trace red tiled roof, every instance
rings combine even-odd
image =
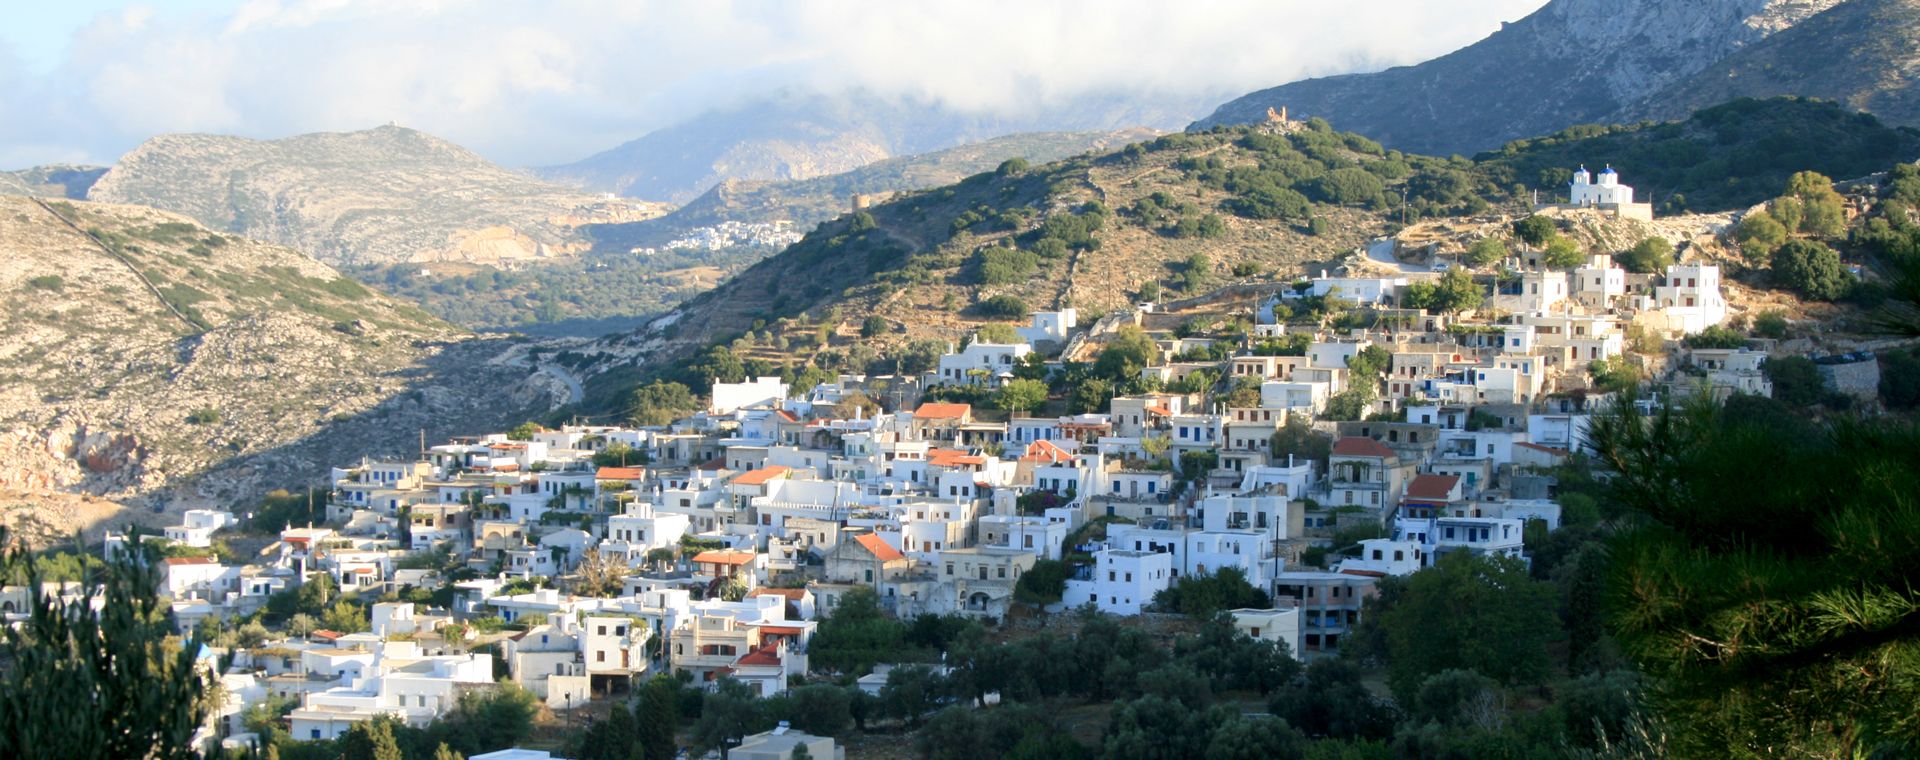
[[[777,666],[782,664],[778,654],[778,648],[777,643],[767,645],[740,657],[735,664],[741,666]]]
[[[330,641],[336,640],[343,637],[346,634],[325,629],[321,629],[310,632],[310,638],[315,638]]]
[[[790,468],[774,465],[749,471],[735,477],[732,482],[738,485],[763,485],[772,480],[784,477],[791,472]]]
[[[905,558],[903,554],[889,545],[877,535],[869,533],[857,536],[856,541],[882,561],[891,561]]]
[[[1389,458],[1395,456],[1391,450],[1384,445],[1373,439],[1364,437],[1345,437],[1336,442],[1332,454],[1338,456],[1360,456]]]
[[[1165,416],[1172,416],[1173,412],[1165,406],[1155,405],[1150,405],[1143,408],[1147,413]]]
[[[1449,498],[1451,492],[1460,478],[1450,475],[1420,474],[1408,486],[1406,494],[1408,498],[1436,500],[1443,500]]]
[[[725,461],[723,458],[715,458],[699,464],[698,468],[704,470],[721,470],[726,468]]]
[[[776,412],[778,416],[787,422],[800,422],[799,418],[789,411],[783,409]]]
[[[644,469],[639,467],[601,467],[596,470],[595,475],[596,480],[624,480],[628,481],[641,479],[644,475]]]
[[[750,564],[758,555],[753,552],[730,550],[709,550],[697,554],[692,561],[697,564],[715,564],[738,565]]]
[[[949,467],[963,465],[982,465],[986,462],[983,457],[972,455],[965,451],[950,449],[929,449],[927,456],[928,463],[934,466]]]
[[[971,408],[969,404],[961,403],[948,403],[928,402],[920,405],[913,413],[914,419],[958,419],[970,415]]]
[[[174,557],[164,559],[164,564],[171,566],[198,565],[210,565],[219,563],[216,557]]]

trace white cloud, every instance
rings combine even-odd
[[[882,94],[925,97],[966,109],[1010,113],[1047,100],[1095,92],[1230,96],[1300,78],[1416,62],[1470,43],[1538,6],[1542,0],[1376,0],[1362,3],[1256,0],[1189,0],[1185,3],[837,0],[463,2],[456,0],[253,0],[222,16],[137,7],[100,17],[75,35],[68,60],[46,75],[26,75],[0,51],[0,159],[18,163],[29,153],[106,162],[156,132],[217,131],[265,138],[318,130],[351,130],[394,121],[448,137],[507,164],[568,161],[687,117],[782,88],[865,89]]]

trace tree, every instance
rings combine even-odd
[[[1671,243],[1661,237],[1654,236],[1643,239],[1619,256],[1620,264],[1628,271],[1646,273],[1662,273],[1673,263],[1674,249]]]
[[[1787,196],[1798,200],[1803,209],[1798,229],[1801,233],[1814,236],[1831,238],[1843,235],[1845,230],[1844,200],[1833,188],[1831,179],[1816,172],[1803,171],[1790,176],[1787,185]]]
[[[572,755],[579,760],[629,760],[634,754],[639,739],[637,726],[633,714],[624,703],[616,703],[610,708],[608,717],[604,720],[597,720],[590,724],[580,737],[580,745]]]
[[[1538,684],[1548,673],[1552,664],[1547,648],[1560,630],[1553,614],[1553,587],[1530,577],[1521,561],[1507,557],[1487,557],[1457,551],[1405,579],[1405,592],[1393,603],[1368,612],[1360,625],[1380,628],[1387,648],[1389,682],[1397,698],[1410,703],[1428,676],[1448,669],[1467,668],[1511,686]]]
[[[1440,279],[1434,293],[1435,307],[1446,313],[1454,313],[1475,309],[1480,305],[1483,299],[1483,290],[1464,269],[1449,269]]]
[[[453,748],[470,755],[494,751],[520,744],[531,734],[534,720],[540,709],[539,700],[532,692],[512,682],[503,680],[487,690],[462,692],[451,711],[441,718],[436,733]]]
[[[936,706],[945,688],[941,677],[924,665],[904,665],[888,671],[886,683],[879,694],[879,701],[887,715],[906,721],[909,726],[918,726],[923,717]]]
[[[1149,366],[1159,358],[1160,353],[1157,344],[1139,328],[1129,325],[1121,328],[1116,334],[1102,349],[1092,367],[1092,374],[1116,383],[1124,383],[1138,376],[1141,370]]]
[[[1673,756],[1870,756],[1920,744],[1920,725],[1912,706],[1920,701],[1920,665],[1913,652],[1920,635],[1920,588],[1912,583],[1912,569],[1920,559],[1920,519],[1907,492],[1920,473],[1920,425],[1899,417],[1808,419],[1764,400],[1735,397],[1717,405],[1708,399],[1646,411],[1624,403],[1594,417],[1588,434],[1603,464],[1614,472],[1607,494],[1627,518],[1611,546],[1608,618],[1615,641],[1657,687],[1647,695],[1653,711],[1667,717]],[[1755,462],[1793,463],[1791,467],[1754,467]]]
[[[1768,259],[1777,248],[1788,239],[1788,230],[1768,213],[1753,213],[1745,215],[1735,229],[1734,236],[1740,247],[1743,254],[1751,261],[1763,261]]]
[[[863,321],[860,331],[861,338],[872,339],[886,332],[888,328],[888,324],[885,319],[877,315],[867,316]]]
[[[679,703],[676,684],[669,675],[661,674],[648,681],[639,691],[639,696],[634,708],[637,725],[636,732],[645,760],[672,760],[677,751],[675,733],[679,724]]]
[[[366,631],[371,626],[361,608],[343,598],[327,609],[321,620],[321,624],[325,629],[343,633],[354,633]]]
[[[1207,619],[1224,610],[1247,608],[1263,608],[1270,604],[1270,598],[1266,592],[1254,587],[1247,581],[1245,571],[1238,566],[1225,566],[1209,574],[1188,575],[1154,595],[1153,606],[1164,610],[1181,613],[1197,619]]]
[[[1289,414],[1283,424],[1277,429],[1270,442],[1270,451],[1276,462],[1297,460],[1324,464],[1330,456],[1333,443],[1332,436],[1315,431],[1305,416]]]
[[[748,734],[756,730],[763,719],[760,703],[752,687],[728,676],[717,681],[713,690],[707,692],[702,702],[700,714],[691,731],[697,745],[708,750],[718,750],[724,760],[732,747]]]
[[[1803,407],[1819,402],[1824,393],[1824,385],[1814,361],[1804,356],[1769,357],[1762,364],[1763,373],[1772,385],[1772,397],[1790,406]]]
[[[1543,261],[1548,267],[1563,268],[1570,268],[1580,266],[1588,260],[1586,254],[1576,242],[1569,238],[1557,237],[1548,243],[1544,251]]]
[[[1336,394],[1328,399],[1323,415],[1325,419],[1335,421],[1355,421],[1364,419],[1377,397],[1377,391],[1370,387],[1353,387]]]
[[[1845,295],[1852,285],[1852,276],[1846,269],[1835,251],[1820,242],[1806,240],[1791,240],[1777,248],[1771,256],[1772,278],[1774,286],[1789,290],[1806,299],[1830,301]]]
[[[1019,335],[1012,325],[1005,323],[988,323],[977,329],[975,333],[975,342],[989,344],[1014,344],[1022,342]]]
[[[809,647],[811,661],[818,669],[854,673],[866,673],[876,663],[890,660],[898,655],[905,639],[905,627],[901,622],[889,616],[881,609],[877,595],[869,588],[862,587],[847,592],[829,617],[819,623],[818,630]]]
[[[1000,294],[980,302],[976,307],[977,314],[990,318],[1017,318],[1027,316],[1030,312],[1028,305],[1022,300],[1017,297],[1007,294]]]
[[[534,434],[541,432],[545,429],[535,422],[528,421],[515,426],[506,433],[509,440],[520,441],[530,440]]]
[[[1587,366],[1592,379],[1593,386],[1605,392],[1621,393],[1630,391],[1638,386],[1640,379],[1639,370],[1622,355],[1609,359],[1595,360]]]
[[[827,683],[805,685],[791,690],[790,696],[793,707],[792,726],[813,735],[836,736],[846,731],[852,721],[847,691],[841,687]]]
[[[590,548],[585,551],[575,572],[573,592],[582,596],[608,598],[619,596],[630,570],[625,562],[610,555],[604,554],[596,548]]]
[[[1515,234],[1522,242],[1536,249],[1542,248],[1558,237],[1558,227],[1550,218],[1539,216],[1530,216],[1512,223],[1512,227]]]
[[[395,735],[396,719],[384,715],[354,724],[339,740],[340,757],[344,760],[404,760]]]
[[[1114,394],[1113,385],[1110,381],[1100,378],[1089,378],[1074,386],[1069,396],[1069,411],[1073,414],[1097,413],[1106,410]]]
[[[1180,283],[1180,289],[1190,295],[1205,289],[1213,279],[1213,262],[1205,252],[1194,252],[1182,263],[1176,278]]]
[[[1348,739],[1384,738],[1391,735],[1397,715],[1391,704],[1374,696],[1362,682],[1360,669],[1349,658],[1321,658],[1307,665],[1305,678],[1292,681],[1279,688],[1269,702],[1269,712],[1309,735]]]
[[[1002,409],[1020,412],[1033,412],[1045,404],[1048,394],[1048,387],[1038,380],[1014,379],[1004,383],[997,392],[995,398],[996,404]]]
[[[161,581],[158,562],[147,557],[131,556],[105,563],[76,599],[28,592],[24,621],[0,631],[0,753],[10,757],[197,758],[192,739],[210,708],[211,691],[196,662],[199,647],[192,642],[175,649],[165,643],[170,630],[167,611],[154,594]],[[41,575],[29,550],[0,527],[0,576],[25,578],[27,589],[40,589]],[[139,535],[133,535],[128,545],[142,547]]]
[[[636,386],[627,392],[620,403],[630,424],[641,426],[652,426],[665,425],[698,409],[699,404],[687,386],[677,382],[656,381],[643,386]]]
[[[1016,600],[1028,604],[1044,605],[1060,601],[1063,595],[1065,583],[1070,575],[1070,570],[1065,563],[1058,560],[1040,559],[1035,561],[1034,566],[1022,574],[1016,584],[1014,595]],[[1034,493],[1047,493],[1042,490]]]
[[[1491,265],[1507,258],[1511,254],[1503,240],[1495,237],[1487,237],[1474,242],[1466,251],[1463,258],[1468,264],[1478,267],[1483,267]]]

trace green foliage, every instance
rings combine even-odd
[[[1898,349],[1882,353],[1880,357],[1881,369],[1881,381],[1879,392],[1882,402],[1891,409],[1910,410],[1920,406],[1920,352],[1912,349]]]
[[[1476,172],[1487,182],[1503,187],[1532,182],[1557,171],[1553,185],[1563,182],[1565,169],[1581,163],[1606,162],[1630,173],[1629,184],[1685,194],[1685,206],[1702,212],[1745,208],[1772,196],[1795,173],[1811,169],[1827,176],[1860,177],[1920,154],[1920,134],[1887,126],[1873,117],[1836,103],[1797,98],[1739,99],[1701,110],[1683,122],[1604,126],[1586,125],[1571,127],[1553,135],[1515,141],[1497,151],[1477,156]]]
[[[665,425],[700,408],[698,403],[688,386],[678,382],[656,380],[645,385],[634,386],[622,395],[619,405],[629,423],[641,426]]]
[[[817,633],[810,644],[810,658],[817,669],[850,673],[869,672],[874,664],[895,661],[904,649],[905,625],[882,612],[877,596],[870,589],[862,587],[845,593],[831,615],[820,623]]]
[[[1786,404],[1797,407],[1809,406],[1819,402],[1825,394],[1823,382],[1813,361],[1803,356],[1769,357],[1762,365],[1763,372],[1773,387],[1772,397]]]
[[[1369,606],[1361,624],[1378,628],[1386,644],[1390,683],[1397,698],[1412,704],[1422,683],[1433,674],[1452,669],[1468,669],[1514,687],[1542,682],[1553,665],[1547,648],[1560,631],[1552,613],[1554,593],[1551,585],[1529,578],[1524,565],[1514,558],[1480,556],[1465,551],[1443,555],[1434,565],[1406,577],[1382,582],[1405,585],[1404,593],[1389,595],[1383,591],[1380,604]]]
[[[614,442],[599,451],[595,452],[592,458],[594,464],[597,468],[618,467],[623,467],[646,464],[650,462],[650,456],[643,450],[635,448],[620,442]]]
[[[65,279],[58,275],[45,275],[31,278],[27,281],[29,286],[33,288],[57,293],[63,291],[65,286]]]
[[[1017,330],[1010,324],[1004,323],[988,323],[977,329],[974,334],[975,342],[993,344],[1014,344],[1022,342]]]
[[[1665,239],[1657,236],[1645,238],[1617,257],[1622,267],[1629,271],[1645,273],[1663,273],[1674,261],[1674,247]]]
[[[1391,736],[1398,715],[1391,702],[1374,696],[1362,682],[1362,673],[1352,660],[1340,658],[1320,658],[1305,667],[1305,678],[1284,685],[1273,693],[1269,706],[1269,712],[1309,735],[1347,739],[1383,739]]]
[[[1223,611],[1242,608],[1265,608],[1272,603],[1267,593],[1250,585],[1242,568],[1229,566],[1220,568],[1211,574],[1185,576],[1174,584],[1156,594],[1152,603],[1154,607],[1162,610],[1181,613],[1197,619],[1205,619]]]
[[[509,440],[518,441],[530,441],[533,435],[544,430],[542,426],[534,422],[528,421],[515,426],[506,432]]]
[[[1594,418],[1588,437],[1613,472],[1611,496],[1630,518],[1612,545],[1608,621],[1621,648],[1658,687],[1649,695],[1654,707],[1667,721],[1675,756],[1860,756],[1920,742],[1920,722],[1911,706],[1920,700],[1920,656],[1913,631],[1920,618],[1920,593],[1912,583],[1911,569],[1920,558],[1920,510],[1905,494],[1920,472],[1920,426],[1898,417],[1809,421],[1764,398],[1735,397],[1718,406],[1706,400],[1644,413],[1627,403]]]
[[[1558,268],[1570,268],[1579,266],[1587,262],[1587,255],[1577,243],[1569,238],[1557,237],[1547,243],[1542,261],[1546,266]]]
[[[1638,386],[1640,379],[1640,372],[1625,356],[1596,360],[1587,365],[1595,387],[1605,392],[1621,393],[1630,391]]]
[[[1469,264],[1476,267],[1483,267],[1491,265],[1505,259],[1511,255],[1504,241],[1495,237],[1487,237],[1476,241],[1466,249],[1463,259]]]
[[[1687,347],[1698,349],[1736,349],[1746,346],[1749,341],[1747,336],[1738,331],[1722,325],[1712,325],[1699,332],[1686,336],[1684,342]]]
[[[93,757],[198,758],[192,739],[211,706],[213,694],[195,665],[199,646],[190,641],[177,648],[168,645],[169,615],[154,593],[161,580],[157,563],[126,560],[106,564],[79,598],[67,600],[51,595],[31,595],[21,623],[0,629],[0,724],[0,751],[12,757]],[[24,577],[32,589],[41,581],[35,557],[0,527],[0,567],[5,577]],[[138,535],[129,544],[139,546]]]
[[[1024,281],[1039,265],[1040,257],[1034,253],[1001,246],[982,247],[975,255],[974,263],[980,283],[991,286],[1004,285]]]
[[[207,425],[220,423],[222,417],[219,411],[211,407],[203,407],[190,412],[186,418],[188,424],[201,425]]]
[[[1330,456],[1333,443],[1333,436],[1315,431],[1305,416],[1289,414],[1283,424],[1278,427],[1270,442],[1270,453],[1276,462],[1293,459],[1324,464]]]
[[[1031,312],[1026,302],[1017,297],[1007,294],[1001,294],[989,298],[978,303],[975,308],[976,313],[983,317],[1004,319],[1025,317]]]
[[[1178,285],[1179,289],[1188,294],[1196,294],[1210,286],[1214,279],[1212,259],[1205,252],[1195,252],[1177,266],[1174,280]]]
[[[1369,387],[1353,387],[1336,394],[1329,398],[1325,409],[1322,414],[1323,419],[1335,421],[1355,421],[1364,419],[1377,398],[1377,391]]]
[[[1011,411],[1034,412],[1041,408],[1047,400],[1048,388],[1046,384],[1038,380],[1022,379],[1014,379],[1004,383],[994,396],[995,403],[999,408]]]
[[[1786,184],[1787,194],[1782,200],[1790,199],[1798,202],[1800,207],[1798,224],[1786,226],[1803,234],[1817,237],[1834,238],[1844,234],[1846,223],[1843,198],[1833,189],[1831,180],[1825,175],[1812,171],[1801,171],[1792,175]]]
[[[1155,362],[1160,354],[1157,344],[1139,328],[1129,325],[1121,328],[1099,353],[1091,370],[1094,376],[1118,384],[1126,383],[1138,377],[1141,371]]]
[[[1038,559],[1033,567],[1024,572],[1016,583],[1015,594],[1016,601],[1029,604],[1042,605],[1058,602],[1062,597],[1066,580],[1070,574],[1070,570],[1066,564],[1058,560]],[[1034,493],[1047,493],[1042,490]]]
[[[292,493],[284,489],[274,489],[263,496],[249,526],[254,531],[266,533],[277,533],[287,528],[321,523],[325,521],[324,497],[315,497],[307,493]]]
[[[1835,300],[1845,295],[1852,287],[1853,279],[1834,250],[1819,242],[1808,240],[1790,240],[1775,250],[1771,257],[1771,279],[1775,286],[1793,292],[1802,298],[1827,301]]]
[[[1754,320],[1753,326],[1755,334],[1761,337],[1779,340],[1788,337],[1789,324],[1785,315],[1781,310],[1774,309],[1761,312]]]
[[[1766,261],[1779,246],[1788,239],[1787,229],[1768,213],[1752,213],[1744,216],[1736,227],[1733,238],[1738,242],[1742,252],[1750,261]]]
[[[1542,216],[1528,216],[1512,223],[1513,232],[1522,242],[1536,249],[1544,248],[1547,244],[1559,238],[1558,227],[1551,218]]]

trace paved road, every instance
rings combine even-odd
[[[1431,271],[1430,266],[1411,264],[1401,261],[1393,256],[1394,242],[1393,238],[1380,238],[1370,243],[1367,248],[1367,257],[1377,263],[1397,269],[1403,273],[1422,273]]]
[[[569,393],[569,403],[578,404],[584,399],[584,388],[580,381],[564,368],[555,364],[542,362],[537,369],[559,379],[567,386]]]

